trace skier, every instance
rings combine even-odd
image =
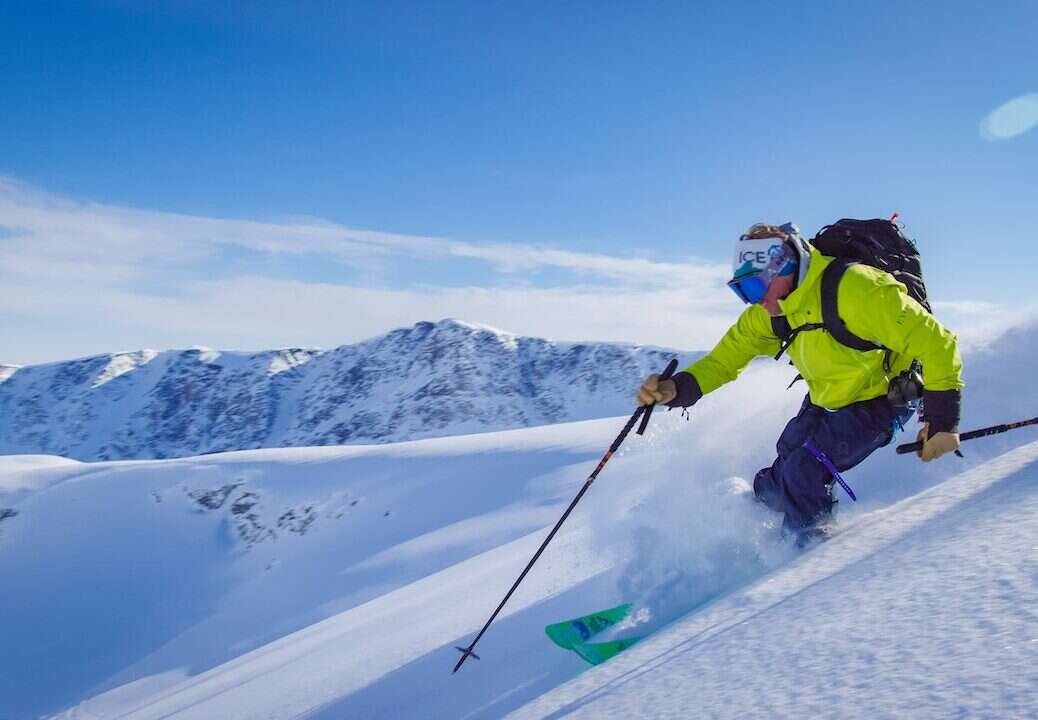
[[[855,349],[837,340],[831,329],[827,316],[825,268],[836,261],[805,241],[794,224],[778,226],[755,224],[736,242],[732,290],[749,306],[711,352],[668,381],[651,374],[636,393],[640,405],[658,403],[673,407],[691,407],[704,395],[735,379],[754,357],[765,355],[780,357],[785,350],[807,385],[808,393],[798,414],[788,422],[777,442],[777,456],[772,465],[757,472],[753,485],[756,498],[772,509],[784,513],[783,530],[795,534],[800,545],[826,533],[834,507],[833,486],[839,471],[850,469],[891,440],[916,411],[911,392],[903,391],[921,365],[926,371],[923,393],[920,458],[926,463],[958,448],[962,366],[956,339],[892,275],[862,263],[850,264],[828,289],[843,326],[874,352]]]

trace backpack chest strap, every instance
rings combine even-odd
[[[773,316],[771,319],[772,329],[774,333],[779,339],[781,343],[779,351],[774,357],[775,360],[779,360],[792,344],[798,334],[805,331],[810,331],[824,328],[825,326],[821,323],[804,324],[793,329],[785,315]]]

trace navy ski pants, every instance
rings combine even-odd
[[[830,411],[812,404],[808,396],[797,415],[789,421],[777,442],[777,457],[772,465],[759,471],[754,480],[755,496],[771,509],[784,513],[784,528],[795,532],[825,522],[831,515],[834,502],[832,495],[834,480],[828,469],[803,445],[809,438],[832,462],[841,472],[853,468],[875,451],[892,440],[895,427],[908,421],[914,412],[908,408],[895,408],[885,396]]]

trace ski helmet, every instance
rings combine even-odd
[[[736,244],[733,266],[733,278],[728,284],[741,299],[750,304],[760,302],[774,278],[796,274],[796,283],[800,283],[806,275],[810,257],[810,249],[800,235],[798,228],[792,222],[779,226],[756,224],[740,237]]]

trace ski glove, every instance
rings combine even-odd
[[[958,450],[960,443],[959,434],[951,432],[936,432],[933,436],[929,436],[929,423],[924,423],[917,437],[917,441],[924,444],[917,454],[924,462],[929,462],[945,454]]]
[[[669,379],[665,380],[660,380],[659,375],[654,373],[648,376],[641,386],[636,396],[636,401],[638,405],[666,404],[673,400],[677,397],[677,388],[674,380]]]

